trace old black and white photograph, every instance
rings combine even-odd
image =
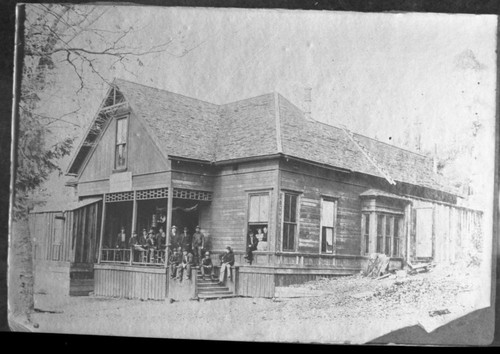
[[[418,326],[427,334],[469,313],[492,306],[492,268],[497,69],[497,15],[426,13],[376,13],[336,11],[35,3],[17,6],[14,131],[9,249],[8,303],[10,328],[46,333],[255,342],[365,344],[404,327]],[[493,334],[486,332],[472,344],[488,344]]]

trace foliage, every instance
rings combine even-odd
[[[142,64],[140,57],[148,54],[164,52],[175,39],[170,36],[165,42],[145,48],[143,43],[136,47],[129,45],[127,39],[136,30],[133,26],[117,25],[111,28],[104,20],[104,15],[114,7],[96,6],[81,6],[70,4],[32,4],[27,6],[24,27],[24,57],[20,100],[19,105],[19,121],[14,210],[14,218],[18,219],[26,216],[29,209],[28,201],[31,193],[43,184],[53,172],[62,173],[58,164],[59,160],[70,153],[75,137],[61,136],[54,142],[54,133],[51,128],[55,122],[71,125],[77,125],[72,118],[81,108],[71,109],[60,116],[53,116],[43,113],[44,95],[58,84],[57,74],[61,72],[72,73],[78,84],[75,95],[79,94],[86,88],[91,88],[91,83],[110,84],[105,71],[120,64],[126,70],[127,63]],[[169,55],[183,56],[195,47]]]

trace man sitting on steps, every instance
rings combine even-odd
[[[201,261],[201,267],[202,279],[205,280],[205,275],[208,275],[211,280],[214,277],[212,276],[213,266],[212,261],[210,257],[210,253],[208,251],[204,253],[206,254],[205,255]]]
[[[174,250],[173,254],[169,257],[170,275],[171,280],[172,279],[176,277],[177,269],[177,268],[181,262],[181,255],[178,249],[174,249]]]
[[[220,269],[219,280],[218,285],[223,285],[225,278],[227,272],[227,274],[228,279],[231,279],[231,268],[234,264],[234,254],[230,246],[226,246],[226,252],[220,257],[221,263]]]
[[[191,269],[193,265],[193,254],[189,252],[185,249],[186,250],[183,250],[182,260],[180,264],[179,264],[177,268],[178,276],[177,274],[177,279],[182,280],[184,270],[186,271],[185,275],[187,280],[191,279]]]

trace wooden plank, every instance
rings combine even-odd
[[[102,248],[104,235],[105,222],[106,212],[106,204],[105,200],[106,198],[106,194],[104,194],[103,197],[102,217],[101,218],[101,227],[100,231],[99,244],[98,263],[101,263],[102,252]]]

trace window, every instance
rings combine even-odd
[[[63,230],[65,218],[62,216],[57,216],[55,217],[54,230],[54,239],[53,244],[55,245],[59,245],[62,243],[63,235]]]
[[[376,252],[385,254],[389,256],[398,257],[400,256],[400,245],[401,243],[400,238],[401,236],[402,216],[395,216],[387,214],[377,213]],[[363,214],[365,224],[364,225],[363,235],[365,244],[365,253],[369,253],[369,242],[370,238],[369,231],[369,214]]]
[[[121,118],[117,120],[116,135],[116,140],[115,163],[115,169],[125,169],[127,165],[127,144],[128,118]]]
[[[335,249],[335,234],[336,220],[337,208],[336,201],[328,200],[322,200],[321,207],[321,253],[328,253],[333,254]]]
[[[297,222],[296,218],[297,210],[297,200],[298,196],[296,194],[286,193],[284,194],[283,211],[283,216],[282,239],[282,247],[283,251],[294,251],[296,246],[295,240],[297,231]]]
[[[370,223],[370,214],[363,214],[364,220],[364,224],[363,234],[365,246],[365,251],[364,249],[365,254],[368,254],[369,252],[369,243]]]
[[[390,216],[385,216],[386,222],[385,242],[385,248],[384,252],[385,254],[390,256],[391,254],[391,241],[392,237],[391,237],[393,229],[392,227],[394,224],[394,217]]]
[[[401,231],[400,231],[402,223],[402,218],[400,217],[395,217],[394,220],[394,226],[393,245],[392,256],[397,257],[401,256],[400,255],[400,237]]]
[[[383,231],[384,215],[377,214],[377,233],[376,252],[379,253],[383,253]]]
[[[263,193],[261,194],[251,194],[249,197],[249,204],[248,227],[248,231],[252,231],[253,234],[256,235],[260,242],[267,242],[268,227],[269,215],[269,193]]]

